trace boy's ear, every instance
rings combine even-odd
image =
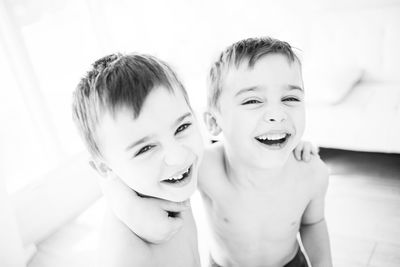
[[[216,118],[212,112],[206,111],[203,115],[204,122],[209,132],[214,136],[216,136],[221,133],[222,129],[219,126],[217,122]]]
[[[89,162],[89,164],[101,177],[106,178],[111,170],[104,162],[95,160],[96,159],[90,159]]]

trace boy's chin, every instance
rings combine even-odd
[[[281,160],[283,161],[271,161],[267,163],[261,163],[261,167],[264,169],[275,169],[284,167],[285,163],[285,161]]]
[[[272,155],[267,155],[258,161],[259,164],[261,168],[272,169],[280,168],[284,166],[289,158],[291,152],[286,152],[288,153],[279,153],[281,154],[274,153],[270,154]]]
[[[182,194],[178,194],[170,195],[163,197],[166,200],[173,202],[183,202],[190,199],[190,198],[193,194],[195,191],[194,189],[191,193],[187,194],[188,193]]]
[[[161,198],[162,198],[169,201],[176,202],[182,202],[188,200],[194,193],[196,189],[197,189],[196,184],[190,184],[186,186],[186,188],[177,189],[170,192],[166,192]]]

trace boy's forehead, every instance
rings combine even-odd
[[[105,110],[100,118],[98,127],[97,128],[97,134],[100,140],[116,143],[119,140],[130,139],[147,135],[157,135],[162,130],[173,125],[178,118],[185,114],[190,113],[190,109],[181,91],[176,89],[172,91],[162,86],[155,88],[150,92],[143,104],[142,108],[138,116],[134,116],[133,108],[126,106],[122,106],[117,108],[112,112]],[[119,139],[117,140],[111,140],[112,137]]]
[[[227,90],[233,93],[244,88],[253,87],[259,87],[290,84],[302,87],[303,80],[302,82],[301,68],[299,62],[296,61],[290,62],[286,56],[279,54],[273,54],[269,55],[266,55],[259,59],[253,66],[249,66],[248,61],[244,61],[237,66],[229,66],[225,73],[223,80],[223,91]]]

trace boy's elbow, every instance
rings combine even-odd
[[[311,221],[305,221],[301,222],[301,228],[305,227],[309,227],[314,226],[321,225],[326,223],[325,218],[326,217],[321,217],[321,218]]]

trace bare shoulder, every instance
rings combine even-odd
[[[216,198],[222,197],[229,192],[229,186],[227,178],[225,165],[224,154],[224,148],[222,142],[218,142],[206,148],[201,166],[199,172],[199,180],[198,187],[201,194],[204,200],[208,200],[210,201]]]
[[[224,168],[223,166],[224,162],[223,157],[224,157],[223,146],[220,142],[208,146],[205,150],[203,159],[199,169],[199,185],[200,189],[208,186],[210,182],[214,184],[216,176],[218,177],[217,173],[221,172]]]
[[[293,155],[292,155],[289,166],[287,166],[293,176],[302,179],[302,183],[307,185],[308,189],[313,189],[314,193],[324,193],[328,187],[329,177],[329,170],[326,164],[321,160],[319,156],[312,155],[310,160],[306,162],[307,161],[299,161],[295,159]]]
[[[152,255],[151,250],[149,246],[113,215],[110,210],[105,216],[101,234],[99,239],[98,258],[98,265],[103,267],[110,266],[120,267],[129,266],[135,267],[144,266],[155,266],[151,263]]]
[[[210,166],[213,166],[216,162],[217,161],[221,161],[223,157],[224,151],[224,147],[222,142],[217,142],[206,147],[205,149],[203,161],[202,166],[204,166],[206,168]]]
[[[317,189],[317,193],[324,193],[326,190],[328,186],[329,180],[329,170],[327,165],[323,162],[319,156],[312,155],[312,156],[310,161],[305,163],[304,166],[307,174],[310,178],[312,185],[313,183],[313,188]]]

